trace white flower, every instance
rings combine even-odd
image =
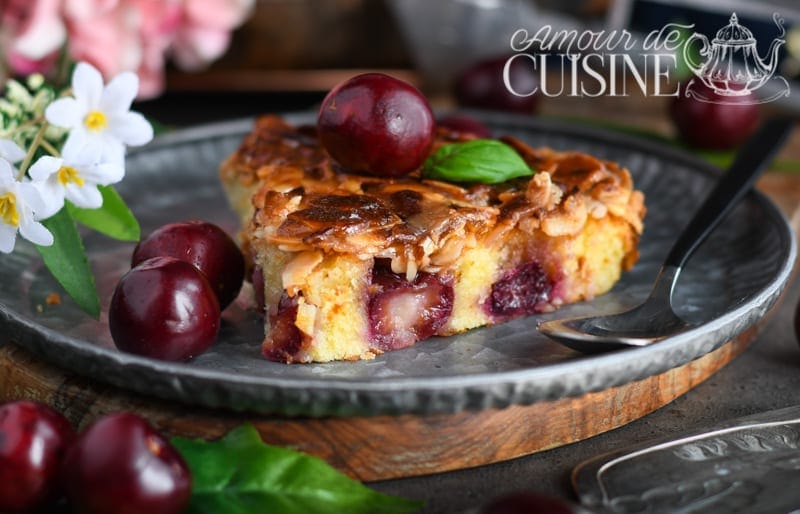
[[[11,253],[15,246],[17,231],[23,237],[38,245],[48,246],[53,244],[53,236],[46,227],[37,221],[35,215],[38,211],[46,209],[46,204],[39,192],[30,182],[21,182],[15,179],[13,167],[4,159],[0,159],[0,252]]]
[[[46,118],[51,124],[70,129],[69,138],[75,138],[81,142],[94,141],[102,144],[104,161],[121,162],[124,156],[125,146],[138,146],[149,142],[153,136],[153,128],[140,113],[129,111],[138,90],[139,82],[137,75],[132,72],[124,72],[116,76],[105,87],[100,72],[88,63],[80,62],[76,67],[72,77],[72,93],[75,97],[59,99],[50,104],[45,111]]]
[[[0,159],[4,159],[10,163],[15,163],[23,160],[27,153],[13,141],[8,139],[0,139]]]
[[[101,161],[101,148],[96,144],[89,142],[83,142],[70,138],[64,145],[60,157],[42,156],[30,167],[29,174],[44,198],[48,200],[47,210],[37,214],[42,218],[47,218],[60,210],[64,203],[65,198],[79,207],[90,209],[99,208],[103,201],[98,185],[109,185],[119,182],[124,176],[124,167],[117,163]]]

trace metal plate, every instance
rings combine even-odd
[[[601,512],[626,513],[712,513],[757,512],[763,514],[799,513],[800,501],[797,490],[793,486],[800,478],[800,407],[795,406],[735,420],[710,430],[666,441],[638,445],[592,459],[578,466],[573,472],[573,484],[583,505]]]
[[[713,183],[718,171],[690,156],[650,142],[549,120],[480,114],[496,134],[512,134],[536,145],[579,150],[620,162],[632,171],[637,186],[647,194],[648,213],[639,262],[609,293],[591,302],[568,306],[553,314],[529,317],[447,338],[433,338],[407,349],[390,352],[371,361],[300,365],[275,364],[260,357],[261,320],[253,313],[234,306],[226,310],[220,339],[208,352],[186,364],[161,362],[116,351],[107,328],[106,309],[115,284],[128,268],[133,245],[113,241],[91,232],[84,237],[104,308],[99,322],[87,317],[67,298],[60,306],[43,306],[47,293],[59,290],[31,246],[20,240],[16,253],[0,258],[0,333],[40,356],[68,370],[133,391],[192,404],[282,415],[357,415],[450,412],[491,408],[576,396],[637,380],[684,364],[715,349],[756,322],[772,306],[788,279],[796,250],[791,228],[776,208],[760,194],[750,193],[696,254],[683,273],[676,291],[680,314],[702,324],[697,328],[649,347],[586,357],[542,337],[536,330],[537,321],[553,317],[608,312],[631,306],[644,298],[669,247]],[[129,155],[127,175],[119,189],[139,219],[145,233],[166,222],[197,218],[213,221],[234,233],[237,219],[228,208],[216,172],[220,161],[234,149],[251,126],[250,120],[205,126],[170,134]],[[313,113],[287,116],[294,123],[313,121]]]

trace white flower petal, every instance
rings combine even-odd
[[[153,128],[143,115],[137,112],[127,112],[115,115],[109,121],[109,132],[121,142],[130,146],[137,146],[144,145],[153,139]]]
[[[63,98],[54,101],[45,109],[45,117],[53,125],[66,128],[78,127],[82,125],[82,119],[86,114],[76,99],[72,98]]]
[[[124,168],[125,156],[125,147],[123,143],[111,135],[106,136],[108,137],[102,137],[102,149],[101,162],[114,164]]]
[[[124,179],[125,171],[123,167],[115,163],[101,163],[96,165],[85,167],[79,170],[82,178],[88,182],[101,185],[108,185],[116,183]]]
[[[6,159],[9,163],[15,163],[21,161],[26,156],[26,152],[11,140],[5,139],[0,139],[0,158]]]
[[[8,254],[14,250],[17,230],[17,227],[3,223],[2,219],[0,219],[0,252]]]
[[[39,202],[33,201],[31,204],[35,219],[46,219],[55,214],[64,206],[65,189],[54,176],[48,180],[39,182],[32,182],[31,185],[37,189],[39,194]]]
[[[123,72],[112,79],[105,88],[103,92],[99,107],[104,113],[123,113],[129,110],[133,101],[137,94],[139,87],[139,80],[137,75],[132,72]]]
[[[32,164],[28,171],[29,176],[35,181],[45,181],[53,174],[58,172],[63,163],[63,159],[45,155],[41,157],[35,162]]]
[[[1,158],[0,159],[0,187],[5,189],[12,186],[16,183],[16,179],[14,175],[14,169],[9,162]]]
[[[78,168],[91,166],[101,161],[103,152],[102,141],[97,138],[90,138],[77,136],[75,137],[69,137],[65,143],[61,153],[66,163],[71,166]]]
[[[52,233],[39,222],[32,220],[25,220],[20,223],[19,230],[21,236],[37,245],[44,246],[49,246],[53,244],[54,240]]]
[[[86,139],[82,137],[72,137],[73,132],[71,132],[64,144],[61,150],[61,154],[66,161],[73,162],[87,143]]]
[[[99,208],[103,202],[102,196],[96,185],[87,183],[83,186],[78,186],[75,184],[68,184],[66,190],[66,198],[78,207],[89,209]]]
[[[104,87],[102,75],[96,68],[85,62],[79,62],[76,66],[72,78],[72,84],[73,94],[76,100],[89,109],[93,110],[99,106]]]
[[[18,197],[21,201],[21,206],[17,208],[21,212],[21,217],[25,217],[29,215],[28,210],[32,211],[32,217],[39,219],[43,219],[57,212],[63,205],[63,192],[58,190],[64,190],[58,186],[58,181],[52,179],[45,182],[36,182],[20,183],[17,188],[17,193]]]
[[[69,131],[67,138],[62,149],[62,157],[66,155],[72,156],[80,152],[83,147],[89,144],[94,140],[95,147],[102,150],[102,142],[95,134],[94,138],[88,131],[84,130],[81,122],[79,126]]]

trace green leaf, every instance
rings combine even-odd
[[[453,182],[478,182],[492,184],[503,182],[515,178],[533,175],[534,172],[514,149],[500,141],[487,139],[476,139],[467,142],[445,145],[426,160],[422,172],[422,177]]]
[[[61,209],[58,213],[42,222],[54,236],[54,243],[50,246],[35,246],[42,257],[45,265],[54,277],[81,309],[94,318],[99,318],[100,308],[98,294],[85,250],[76,226],[67,209]]]
[[[171,441],[185,459],[192,473],[193,480],[191,501],[186,514],[308,514],[342,514],[397,514],[414,512],[423,506],[420,502],[379,493],[337,471],[321,459],[288,449],[264,444],[253,425],[242,425],[214,443],[177,437]]]
[[[65,203],[73,219],[87,227],[118,240],[138,242],[141,233],[139,223],[122,198],[112,186],[98,186],[103,198],[103,203],[101,207],[96,209],[88,209],[80,208],[69,202]]]

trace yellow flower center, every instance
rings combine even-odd
[[[79,186],[83,186],[85,182],[80,176],[78,171],[75,168],[67,166],[62,166],[57,173],[57,178],[59,182],[62,186],[66,186],[70,183],[74,183]]]
[[[98,132],[104,129],[107,125],[107,119],[104,113],[99,111],[91,111],[85,116],[84,120],[84,124],[88,130],[94,132]]]
[[[14,227],[18,227],[19,223],[19,213],[16,207],[16,198],[14,194],[10,192],[0,195],[0,217],[5,223]]]

